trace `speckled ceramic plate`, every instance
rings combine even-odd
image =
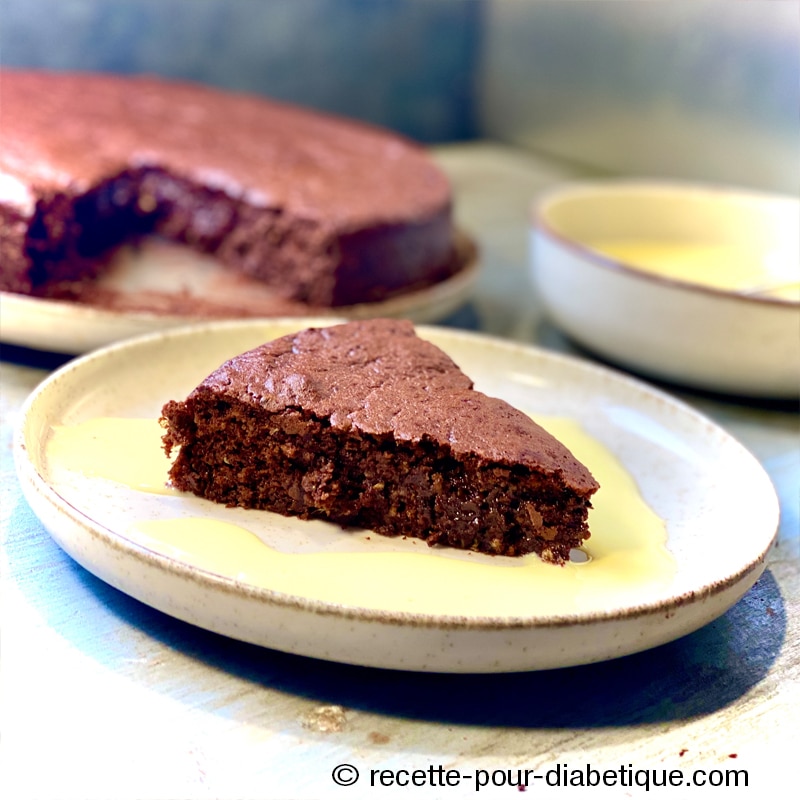
[[[129,248],[121,250],[93,289],[97,294],[85,303],[44,299],[0,291],[0,342],[60,353],[79,354],[131,337],[201,322],[224,319],[302,317],[330,313],[342,318],[403,317],[418,323],[431,323],[440,321],[463,305],[471,294],[479,269],[475,247],[466,235],[458,234],[464,266],[457,274],[432,286],[379,302],[327,309],[314,309],[303,304],[282,300],[259,282],[231,274],[211,259],[167,242],[148,240],[136,250]],[[113,304],[113,311],[101,306]]]
[[[629,596],[613,580],[594,598],[590,589],[572,588],[568,603],[559,604],[560,583],[573,580],[579,568],[542,565],[553,592],[529,594],[511,579],[519,560],[434,550],[419,542],[392,540],[315,521],[292,520],[268,513],[225,508],[185,494],[153,494],[64,466],[52,453],[53,433],[100,417],[157,419],[164,401],[181,398],[210,371],[233,354],[312,323],[297,319],[263,322],[216,323],[168,331],[117,344],[71,362],[42,383],[26,404],[14,445],[21,485],[32,508],[61,547],[87,569],[124,592],[175,617],[222,634],[288,652],[361,665],[424,671],[493,672],[550,668],[604,660],[652,647],[693,631],[720,615],[745,593],[761,573],[778,524],[778,502],[771,483],[758,462],[721,428],[671,397],[617,373],[576,359],[464,332],[420,326],[419,333],[442,347],[475,381],[478,389],[503,398],[536,416],[566,418],[611,457],[622,473],[595,472],[608,493],[623,473],[666,530],[666,554],[673,567]],[[177,549],[136,532],[136,519],[168,527],[170,520],[223,522],[250,537],[248,547],[202,551],[202,526]],[[384,557],[387,563],[363,572],[379,575],[356,598],[323,588],[341,573],[351,584],[354,564],[376,565]],[[443,599],[431,590],[445,561],[471,572],[463,594]],[[277,553],[291,569],[276,572],[275,585],[249,571],[262,552]],[[412,568],[405,598],[388,595],[395,565]],[[292,569],[321,559],[323,570],[299,580]],[[631,571],[634,583],[644,575]]]

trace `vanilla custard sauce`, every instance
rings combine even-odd
[[[727,244],[719,244],[674,240],[660,240],[617,238],[588,241],[587,246],[599,253],[647,272],[667,278],[699,284],[718,289],[753,294],[759,293],[778,298],[800,301],[800,266],[796,254],[780,251],[764,252]]]
[[[57,470],[78,473],[85,479],[115,482],[123,493],[171,495],[156,518],[137,518],[135,500],[127,503],[116,530],[147,548],[241,583],[316,600],[372,609],[466,616],[518,616],[600,611],[619,606],[645,602],[661,594],[673,578],[676,563],[666,548],[666,526],[642,498],[632,477],[610,451],[570,419],[536,417],[536,421],[561,440],[592,472],[602,486],[594,496],[589,519],[591,535],[577,555],[583,558],[561,566],[545,563],[533,554],[519,558],[497,557],[442,548],[429,548],[422,540],[390,539],[368,531],[340,531],[342,543],[359,543],[355,552],[328,547],[306,548],[301,552],[285,552],[280,546],[292,529],[270,537],[270,522],[277,516],[263,511],[238,512],[236,524],[224,518],[228,509],[165,486],[169,464],[161,446],[162,429],[154,419],[96,418],[71,426],[55,426],[46,447],[46,458]],[[213,514],[203,513],[213,504]]]
[[[156,420],[100,417],[90,419],[79,424],[54,426],[47,447],[47,457],[50,462],[81,474],[88,478],[99,478],[114,481],[133,489],[145,492],[169,494],[176,492],[167,486],[167,474],[170,464],[164,452],[160,439],[164,432]]]

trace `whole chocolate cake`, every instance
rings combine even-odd
[[[495,554],[520,555],[534,551],[547,560],[561,562],[588,536],[587,515],[598,483],[566,448],[521,411],[475,390],[471,380],[437,347],[419,337],[407,321],[369,320],[304,331],[278,339],[229,360],[195,388],[184,402],[170,401],[162,408],[165,453],[180,448],[169,475],[175,487],[227,505],[269,510],[305,518],[319,517],[393,536],[414,536],[438,544]]]
[[[128,77],[87,73],[55,73],[4,69],[0,74],[3,119],[0,128],[0,290],[51,297],[75,294],[75,285],[95,278],[114,247],[153,233],[212,255],[229,268],[270,285],[281,296],[322,308],[375,301],[443,280],[459,268],[454,242],[449,183],[422,148],[388,131],[257,97],[148,77]]]

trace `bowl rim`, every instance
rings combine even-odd
[[[534,234],[545,235],[570,251],[609,271],[662,286],[745,303],[751,303],[793,310],[800,309],[800,300],[766,295],[753,295],[649,272],[632,264],[604,254],[557,230],[544,216],[554,203],[583,195],[595,199],[614,193],[634,195],[638,192],[650,195],[704,195],[710,198],[737,198],[748,201],[796,202],[800,213],[800,200],[791,195],[719,184],[636,178],[611,179],[578,181],[560,184],[541,193],[532,203],[531,220]]]

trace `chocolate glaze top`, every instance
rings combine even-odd
[[[128,168],[159,166],[259,207],[289,208],[298,216],[333,224],[343,230],[368,222],[405,223],[449,210],[450,188],[447,180],[422,148],[391,132],[255,96],[221,91],[209,87],[142,76],[133,77],[91,73],[58,73],[4,69],[0,77],[3,123],[0,127],[0,202],[30,214],[37,197],[60,191],[79,193]]]
[[[559,473],[574,490],[588,495],[599,487],[588,469],[574,458],[568,449],[527,416],[504,401],[476,392],[470,380],[440,348],[418,337],[408,321],[375,319],[307,330],[275,340],[231,359],[209,376],[194,392],[214,391],[274,413],[293,408],[302,409],[319,418],[329,418],[332,426],[414,443],[426,438],[449,446],[456,457],[472,455],[487,463],[522,464],[549,474]]]

